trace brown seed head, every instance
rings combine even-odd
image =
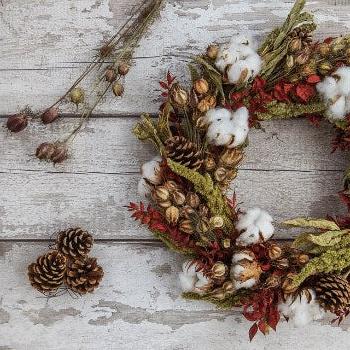
[[[308,51],[303,51],[305,52],[302,52],[296,57],[295,62],[300,65],[303,65],[307,63],[309,59],[310,56]]]
[[[77,105],[83,102],[84,102],[85,97],[85,93],[83,89],[79,87],[75,87],[77,88],[73,88],[69,94],[70,101],[75,104]]]
[[[167,220],[169,224],[174,225],[178,222],[179,216],[179,210],[178,208],[174,206],[170,206],[170,207],[166,209],[165,215],[166,219]]]
[[[207,51],[207,55],[210,59],[215,60],[217,57],[219,50],[219,49],[218,45],[214,44],[212,44],[208,46]]]
[[[216,98],[213,96],[207,96],[201,100],[198,104],[197,107],[200,112],[205,113],[210,109],[214,108],[216,105]]]
[[[181,221],[179,225],[179,230],[185,233],[189,234],[193,234],[194,233],[194,229],[191,220],[187,219],[185,219]]]
[[[184,204],[186,199],[186,197],[182,192],[175,190],[172,194],[172,200],[173,200],[175,204],[180,206]]]
[[[228,170],[222,167],[221,167],[217,169],[216,170],[214,174],[216,181],[220,182],[224,181],[227,175]]]
[[[332,66],[330,62],[325,61],[323,62],[318,66],[318,70],[321,74],[326,75],[328,75],[331,71],[333,67]]]
[[[124,76],[127,75],[130,69],[130,66],[126,63],[121,63],[118,67],[118,72],[119,74]]]
[[[310,258],[307,254],[301,254],[297,256],[297,260],[299,264],[303,265],[309,262]]]
[[[55,144],[46,142],[44,142],[37,147],[36,152],[36,157],[41,160],[50,160],[55,151]]]
[[[17,133],[23,130],[27,127],[28,123],[28,116],[24,113],[20,113],[11,116],[7,119],[7,123],[6,125],[9,131],[14,132],[12,133]]]
[[[177,106],[182,108],[186,106],[189,100],[189,97],[187,91],[180,87],[181,86],[177,83],[174,83],[170,91],[170,97],[172,102]]]
[[[195,193],[193,192],[189,192],[186,197],[186,203],[191,207],[195,209],[196,208],[200,205],[200,200],[199,196]]]
[[[302,42],[300,38],[296,38],[292,39],[289,45],[289,47],[288,47],[290,52],[296,52],[300,50],[301,50],[302,46]]]
[[[276,244],[273,244],[269,247],[268,251],[268,255],[271,260],[275,260],[281,257],[282,253],[282,251],[281,247]]]
[[[170,194],[167,188],[163,186],[157,186],[154,192],[154,197],[156,201],[164,202],[169,200]]]
[[[47,110],[41,115],[41,119],[44,125],[45,124],[49,124],[55,121],[59,116],[59,108],[57,107],[52,107]]]
[[[55,143],[55,148],[54,152],[51,156],[50,159],[54,164],[58,163],[62,163],[64,161],[68,158],[68,148],[66,144],[67,143],[63,143],[59,142],[57,143]]]
[[[118,82],[116,82],[115,84],[114,82],[112,89],[115,96],[118,97],[122,96],[124,92],[124,88],[122,84]]]
[[[112,82],[116,79],[117,75],[115,69],[113,68],[109,68],[107,69],[106,69],[105,73],[105,77],[106,81],[111,83]]]
[[[318,52],[323,56],[327,56],[329,54],[330,50],[330,45],[326,43],[321,43],[318,47]]]
[[[282,288],[284,293],[286,294],[290,294],[295,292],[295,291],[299,288],[294,286],[293,280],[296,275],[297,274],[291,273],[289,273],[284,280],[282,284]]]
[[[205,168],[207,171],[211,171],[215,169],[216,165],[216,163],[214,157],[210,155],[206,155],[208,156],[204,159],[204,164]]]
[[[201,94],[205,94],[207,93],[209,89],[209,85],[207,81],[206,80],[202,78],[203,79],[199,79],[194,82],[194,88],[197,93],[201,95]]]

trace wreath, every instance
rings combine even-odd
[[[316,25],[311,14],[303,11],[305,0],[297,0],[282,26],[274,29],[259,47],[248,33],[241,33],[232,37],[229,43],[224,45],[211,44],[204,54],[194,57],[189,67],[192,81],[190,89],[182,86],[170,72],[161,83],[163,101],[156,119],[145,113],[132,130],[139,140],[153,142],[160,155],[142,166],[142,177],[138,185],[139,193],[147,198],[150,204],[130,203],[129,207],[132,217],[148,227],[151,232],[171,249],[186,256],[179,278],[184,298],[207,301],[227,310],[242,305],[244,317],[253,323],[249,331],[250,341],[259,330],[264,334],[275,328],[282,317],[299,326],[324,317],[326,311],[334,314],[334,321],[340,322],[350,313],[350,217],[297,218],[286,221],[285,225],[307,228],[290,244],[271,239],[274,233],[273,219],[267,212],[259,208],[244,210],[238,207],[236,196],[228,197],[227,190],[234,179],[248,143],[249,128],[260,128],[263,121],[283,118],[306,117],[316,125],[322,118],[333,124],[336,134],[332,149],[349,150],[350,143],[350,35],[315,42],[311,37]],[[350,209],[349,174],[346,174],[341,197]]]

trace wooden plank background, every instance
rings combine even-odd
[[[135,55],[135,65],[126,80],[126,94],[120,101],[109,95],[73,144],[70,160],[58,166],[38,162],[33,156],[37,144],[65,136],[78,120],[68,104],[64,108],[65,116],[56,123],[47,127],[35,122],[19,135],[10,135],[5,128],[0,128],[0,349],[222,349],[239,347],[243,349],[348,349],[350,338],[346,324],[340,329],[317,323],[298,331],[283,323],[278,333],[265,338],[259,335],[252,345],[248,343],[247,332],[249,325],[237,312],[222,312],[205,303],[181,300],[177,276],[182,258],[164,249],[146,230],[137,226],[128,216],[124,207],[129,201],[139,199],[135,190],[140,165],[154,155],[153,148],[139,144],[132,136],[130,130],[140,112],[156,113],[159,102],[158,82],[169,68],[182,80],[187,76],[185,65],[191,55],[203,50],[210,41],[223,42],[239,30],[249,29],[259,39],[274,26],[282,23],[293,1],[167,0],[160,18],[142,41]],[[3,0],[0,4],[0,120],[4,124],[7,116],[28,104],[35,110],[47,105],[60,95],[94,55],[93,48],[98,46],[121,26],[132,6],[141,0],[85,0],[37,1]],[[340,214],[344,210],[335,193],[341,188],[343,170],[349,165],[349,154],[330,153],[333,131],[327,123],[316,129],[303,120],[264,123],[265,131],[252,130],[247,155],[232,189],[236,191],[242,209],[257,205],[269,210],[277,222],[277,238],[290,239],[296,232],[284,230],[278,223],[295,215],[319,216]],[[92,295],[82,298],[73,298],[67,294],[47,300],[33,291],[26,280],[26,266],[47,248],[50,236],[57,231],[73,225],[81,225],[92,232],[98,240],[93,252],[101,261],[107,273],[101,288]],[[307,4],[320,25],[317,37],[337,35],[350,31],[349,1],[321,0]]]

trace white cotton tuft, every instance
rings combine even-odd
[[[315,320],[322,319],[325,315],[325,311],[321,308],[319,304],[316,300],[316,296],[314,290],[309,290],[312,298],[309,304],[308,300],[305,294],[305,292],[293,302],[293,298],[289,297],[286,302],[279,304],[279,311],[285,316],[289,318],[290,323],[296,327],[302,327],[306,325]]]
[[[184,262],[182,266],[182,271],[188,275],[189,276],[195,277],[197,274],[196,268],[197,270],[197,265],[190,260],[188,260]]]
[[[239,54],[228,46],[224,45],[220,47],[217,58],[215,62],[216,67],[223,73],[228,65],[236,63],[239,58]]]
[[[244,143],[247,137],[249,129],[248,121],[249,117],[248,111],[246,107],[242,107],[234,112],[232,112],[226,109],[220,108],[209,110],[206,115],[206,120],[209,124],[207,135],[208,142],[217,146],[225,146],[229,148],[236,147]]]
[[[271,216],[265,211],[259,208],[253,208],[248,210],[245,214],[241,215],[236,225],[236,230],[242,231],[240,235],[236,241],[237,244],[243,246],[247,246],[258,243],[263,239],[265,241],[269,239],[274,233],[274,228],[272,224],[273,220]]]
[[[144,178],[141,178],[138,183],[138,192],[139,196],[143,197],[147,197],[150,193],[151,191],[150,187],[147,183]]]
[[[238,280],[233,280],[233,284],[236,291],[237,290],[243,288],[249,289],[253,287],[257,284],[258,280],[259,279],[252,278],[243,282]]]
[[[346,101],[345,96],[340,96],[336,101],[329,106],[330,118],[336,120],[343,119],[343,118],[346,113]]]
[[[195,276],[190,276],[183,272],[182,271],[179,275],[180,284],[183,291],[184,292],[190,292],[194,290],[196,281],[197,281]]]
[[[250,254],[243,251],[240,251],[240,252],[233,254],[232,259],[232,263],[234,264],[242,260],[246,260],[253,261],[254,259],[254,257]]]
[[[329,119],[334,120],[339,120],[344,119],[347,114],[350,113],[350,105],[349,101],[350,97],[350,67],[340,67],[334,73],[334,77],[327,77],[321,82],[316,85],[317,90],[321,95],[327,104],[328,106],[327,115]]]
[[[246,32],[244,33],[239,33],[235,35],[233,35],[230,41],[230,46],[245,46],[254,49],[256,48],[256,43],[253,38],[251,34],[252,33]]]
[[[142,165],[141,170],[142,177],[146,179],[151,182],[151,183],[156,185],[160,183],[161,179],[159,173],[160,168],[159,164],[162,160],[161,157],[157,156],[150,161],[145,163]]]

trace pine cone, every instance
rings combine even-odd
[[[56,244],[58,251],[64,255],[68,258],[77,259],[83,258],[83,257],[87,256],[91,249],[93,244],[93,238],[88,232],[83,230],[80,228],[70,228],[66,230],[59,233],[56,240]]]
[[[316,293],[316,296],[320,304],[324,309],[333,313],[346,307],[350,305],[350,285],[347,280],[340,275],[330,274],[325,274],[320,276],[314,283],[313,287]]]
[[[68,263],[66,277],[65,281],[67,286],[72,290],[80,294],[84,294],[95,291],[93,290],[98,287],[101,280],[104,274],[102,267],[97,264],[97,258],[84,258],[86,259],[71,261]]]
[[[198,170],[201,166],[203,161],[201,152],[198,149],[196,145],[182,136],[175,136],[168,139],[165,144],[167,157],[168,157],[177,162],[191,169]]]
[[[38,257],[36,263],[33,263],[28,266],[28,276],[32,286],[36,289],[43,293],[48,293],[56,291],[59,286],[63,283],[66,269],[66,258],[61,254],[57,251],[51,251],[43,255]]]

